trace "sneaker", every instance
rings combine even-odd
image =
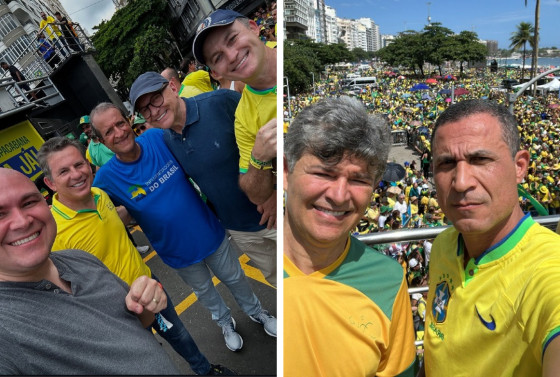
[[[271,315],[265,310],[261,310],[259,314],[255,316],[250,316],[250,319],[254,321],[263,325],[265,331],[268,335],[273,337],[277,337],[277,321],[275,317]]]
[[[150,246],[146,245],[144,246],[137,246],[137,250],[138,250],[140,254],[145,254],[150,248]]]
[[[234,318],[231,318],[231,322],[223,326],[222,325],[222,330],[227,348],[234,352],[240,350],[243,345],[243,341],[241,336],[235,331],[236,325]]]
[[[233,376],[237,375],[237,373],[230,369],[224,366],[217,364],[212,364],[211,363],[209,372],[205,375],[213,376],[218,375]]]

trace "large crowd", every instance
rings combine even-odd
[[[473,98],[488,99],[506,105],[506,91],[500,85],[504,77],[514,78],[519,72],[512,70],[493,73],[486,70],[468,70],[463,77],[453,72],[440,76],[435,72],[428,79],[412,78],[396,69],[388,69],[374,63],[371,69],[360,71],[362,77],[377,77],[377,84],[365,86],[362,90],[344,90],[344,79],[357,69],[332,70],[321,80],[315,82],[315,91],[294,96],[284,103],[285,131],[289,126],[289,116],[293,117],[305,107],[323,98],[350,95],[360,99],[370,112],[384,114],[389,119],[393,131],[402,131],[408,145],[418,156],[418,166],[415,160],[404,162],[405,174],[401,180],[392,182],[382,181],[374,191],[368,208],[353,233],[357,235],[399,229],[449,225],[437,202],[437,194],[430,181],[431,146],[430,139],[435,120],[451,103]],[[531,153],[531,164],[521,188],[519,200],[523,210],[535,215],[547,213],[555,214],[560,212],[560,147],[554,141],[560,132],[560,98],[556,92],[545,94],[525,94],[514,103],[514,113],[518,121],[522,148]],[[426,285],[431,241],[384,244],[375,247],[380,251],[398,260],[407,272],[410,286]]]

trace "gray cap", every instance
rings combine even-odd
[[[161,89],[164,85],[168,83],[168,80],[158,73],[156,72],[150,71],[144,73],[137,78],[132,85],[130,91],[130,101],[132,105],[133,109],[137,109],[135,105],[137,100],[143,95],[149,93],[155,92]]]

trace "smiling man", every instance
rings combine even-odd
[[[45,174],[45,182],[55,193],[51,210],[57,223],[57,236],[52,247],[53,251],[72,249],[84,250],[100,259],[113,273],[129,284],[142,275],[149,276],[157,280],[136,250],[127,233],[121,217],[127,220],[127,213],[121,213],[113,204],[106,193],[98,188],[92,188],[93,177],[91,168],[84,155],[81,145],[76,141],[63,137],[55,137],[46,141],[41,147],[37,156],[41,168]],[[151,326],[164,339],[186,360],[197,375],[217,375],[232,372],[219,365],[211,365],[206,358],[199,350],[193,339],[181,321],[168,294],[164,291],[169,305],[158,314]]]
[[[337,99],[329,99],[310,106],[300,112],[289,128],[285,141],[284,186],[286,193],[286,207],[284,221],[284,375],[361,376],[412,376],[415,357],[412,315],[403,268],[392,259],[372,250],[349,234],[364,214],[374,188],[379,182],[385,169],[390,143],[390,133],[387,121],[379,116],[367,115],[364,105],[354,99],[344,97]]]
[[[57,232],[57,226],[47,204],[33,182],[19,172],[10,169],[0,168],[0,292],[2,332],[0,339],[0,373],[4,375],[65,375],[178,374],[167,354],[153,336],[142,327],[154,321],[154,314],[166,307],[167,302],[162,289],[155,280],[142,276],[132,282],[130,287],[110,271],[94,256],[79,250],[66,250],[51,254],[51,248]]]
[[[517,186],[524,178],[529,162],[529,152],[519,149],[519,138],[516,120],[505,107],[489,101],[469,100],[460,102],[448,108],[437,120],[432,136],[433,166],[434,179],[440,205],[453,226],[439,235],[434,242],[430,259],[430,282],[425,339],[425,367],[427,376],[459,376],[465,373],[486,376],[554,376],[560,368],[560,281],[560,257],[558,253],[560,236],[537,224],[529,214],[525,215],[519,204]]]
[[[236,330],[236,324],[231,315],[231,311],[214,285],[211,272],[228,288],[243,311],[255,322],[261,324],[268,335],[276,337],[276,318],[263,309],[247,280],[237,257],[237,252],[219,221],[192,186],[175,158],[164,142],[163,130],[155,128],[147,130],[142,136],[135,139],[133,132],[125,116],[119,108],[110,103],[101,103],[94,108],[90,116],[95,131],[100,135],[100,140],[117,155],[101,168],[95,177],[94,186],[104,189],[116,205],[123,205],[139,224],[164,263],[173,268],[186,283],[192,287],[199,301],[211,312],[213,320],[221,327],[226,345],[232,351],[239,351],[243,345],[243,339]],[[179,105],[163,105],[166,101],[151,97],[152,106],[166,106],[161,115],[155,117],[154,122],[168,122],[172,120],[170,112],[179,112]],[[163,85],[161,97],[173,94],[164,91],[167,85]]]
[[[239,185],[252,202],[262,207],[265,214],[275,222],[276,214],[276,158],[277,154],[276,113],[277,86],[276,81],[277,56],[276,49],[267,47],[259,38],[260,28],[254,21],[236,12],[229,10],[217,10],[212,13],[199,25],[193,44],[193,54],[200,63],[207,65],[216,76],[233,81],[243,81],[246,85],[235,114],[235,135],[239,150]]]
[[[240,188],[238,168],[239,153],[234,133],[235,112],[240,96],[237,92],[226,90],[213,91],[188,98],[179,97],[178,88],[173,80],[168,82],[163,76],[153,72],[146,72],[137,78],[131,88],[131,103],[153,126],[164,129],[164,140],[185,172],[193,179],[214,207],[217,216],[241,251],[249,256],[261,271],[268,282],[276,287],[276,219],[254,204]],[[180,111],[168,111],[178,107]]]

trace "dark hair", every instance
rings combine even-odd
[[[498,120],[502,129],[502,138],[509,148],[513,158],[519,150],[520,144],[519,135],[516,118],[511,114],[505,106],[496,103],[488,100],[473,99],[459,102],[451,106],[442,113],[436,121],[431,138],[431,147],[433,152],[435,145],[435,136],[438,129],[445,124],[458,121],[466,117],[476,114],[484,113],[494,117]]]
[[[48,159],[52,153],[58,152],[64,149],[69,146],[75,147],[80,153],[85,160],[85,150],[82,144],[75,140],[60,136],[58,137],[54,137],[48,140],[42,145],[37,154],[37,159],[41,169],[47,178],[52,179],[52,172],[48,163]]]

